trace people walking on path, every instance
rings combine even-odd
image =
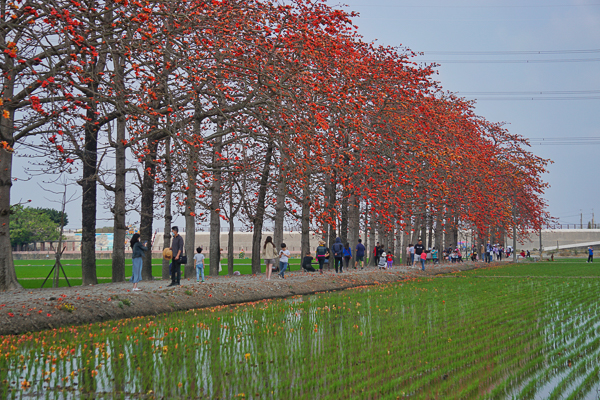
[[[593,255],[594,251],[592,247],[590,245],[588,248],[588,258],[587,262],[590,263],[594,262],[593,261]]]
[[[323,269],[326,258],[329,256],[329,250],[325,245],[325,243],[322,239],[319,243],[319,245],[316,250],[316,257],[319,264],[319,269],[321,274],[323,273]]]
[[[196,249],[197,253],[193,257],[195,262],[196,274],[196,283],[200,283],[200,276],[202,277],[201,282],[203,283],[205,282],[205,278],[204,269],[205,268],[204,263],[205,256],[202,253],[203,250],[201,246]]]
[[[490,241],[487,242],[485,257],[485,261],[488,263],[490,263],[492,259],[493,246],[492,246]]]
[[[374,261],[376,266],[379,265],[379,257],[381,253],[379,251],[380,243],[378,242],[377,241],[376,245],[373,250],[373,255]]]
[[[267,237],[263,246],[262,254],[266,267],[266,279],[269,280],[271,279],[271,275],[274,265],[274,261],[276,257],[277,259],[277,254],[276,249],[271,236],[267,236]]]
[[[412,262],[411,257],[411,248],[412,244],[408,244],[406,248],[406,257],[405,264],[406,266],[410,266]]]
[[[137,287],[138,282],[142,280],[142,273],[143,257],[148,249],[146,241],[143,246],[140,241],[140,234],[136,233],[132,237],[130,241],[130,245],[132,249],[132,261],[133,267],[132,276],[130,280],[133,284],[133,291],[138,291],[142,290]]]
[[[352,251],[349,243],[346,243],[343,250],[343,256],[346,270],[348,270],[350,268],[350,264],[352,257]]]
[[[363,269],[364,265],[364,258],[366,249],[364,245],[362,244],[362,240],[358,238],[358,243],[356,247],[355,270],[356,269],[359,262],[360,262],[361,266],[361,270]]]
[[[334,258],[335,271],[338,273],[338,263],[339,265],[339,273],[343,272],[343,255],[344,247],[341,241],[341,237],[340,239],[339,237],[335,239],[335,242],[332,247],[331,250],[333,254]]]
[[[421,255],[425,250],[425,249],[422,243],[422,240],[419,239],[417,244],[414,247],[415,258],[418,259],[420,259]]]
[[[311,252],[309,252],[303,257],[302,262],[302,269],[307,272],[316,272],[316,271],[312,265],[313,258]]]
[[[434,265],[439,263],[438,255],[438,251],[434,246],[431,251],[432,260]]]
[[[281,249],[279,252],[279,262],[280,270],[279,274],[280,278],[284,279],[284,273],[288,266],[288,264],[289,258],[291,254],[289,250],[287,250],[287,247],[285,243],[281,243]]]
[[[183,238],[179,235],[177,226],[172,226],[172,233],[173,237],[171,247],[173,253],[172,268],[172,282],[168,287],[180,285],[181,275],[181,257],[183,256],[184,246],[184,242]]]
[[[414,269],[415,261],[415,246],[412,244],[410,244],[410,262],[409,266],[413,267]]]

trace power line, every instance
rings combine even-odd
[[[600,61],[600,58],[590,58],[570,59],[566,59],[547,59],[537,60],[533,59],[529,60],[415,60],[418,62],[426,63],[447,64],[452,63],[475,64],[527,64],[550,63],[571,63],[592,62],[596,62]]]
[[[533,51],[535,50],[525,51],[424,51],[423,53],[427,54],[444,55],[539,55],[575,54],[587,54],[600,53],[600,49],[582,49],[578,50],[541,50]]]
[[[456,94],[469,95],[500,95],[498,96],[507,95],[548,95],[585,94],[600,94],[600,90],[582,90],[580,91],[508,91],[486,92],[455,92]]]
[[[374,7],[397,8],[564,8],[579,7],[600,6],[600,3],[589,3],[587,4],[565,4],[545,5],[541,4],[535,5],[420,5],[376,4],[352,4],[339,6],[348,8],[355,7]]]
[[[473,100],[482,101],[552,101],[575,100],[600,100],[600,96],[556,96],[552,97],[477,97]]]
[[[529,141],[532,146],[547,146],[558,145],[562,146],[585,145],[587,146],[592,145],[596,145],[600,144],[600,137],[564,137],[562,138],[528,138]]]

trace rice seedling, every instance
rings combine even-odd
[[[476,273],[460,273],[456,278],[411,280],[400,283],[292,298],[93,324],[0,338],[0,397],[5,398],[180,398],[243,399],[458,398],[583,398],[599,389],[600,333],[600,313],[595,300],[600,293],[600,280],[587,278],[568,279],[543,277],[479,278]]]

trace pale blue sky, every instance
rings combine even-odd
[[[531,138],[600,137],[600,61],[539,63],[534,61],[545,60],[600,59],[600,51],[588,53],[489,55],[445,55],[426,52],[478,52],[590,50],[600,50],[600,0],[575,1],[569,0],[536,1],[530,0],[478,0],[423,0],[351,0],[344,9],[358,11],[361,15],[355,23],[366,40],[392,46],[406,46],[415,51],[427,53],[418,59],[431,61],[458,60],[529,60],[535,63],[442,63],[437,78],[445,89],[454,92],[531,92],[598,91],[591,93],[537,95],[532,97],[595,97],[599,99],[572,100],[483,100],[490,97],[498,99],[499,95],[464,95],[468,98],[481,98],[477,105],[476,112],[490,121],[506,121],[511,132]],[[600,139],[596,144],[545,146],[533,145],[532,152],[555,161],[546,177],[551,186],[546,195],[550,212],[564,223],[578,223],[581,209],[585,222],[591,219],[592,208],[600,215],[600,188],[597,170],[597,158],[600,148]],[[42,191],[36,184],[40,177],[27,182],[21,181],[13,182],[12,203],[32,198],[32,206],[59,208],[59,204],[49,203],[47,199],[59,197]],[[78,200],[68,206],[71,228],[80,227],[81,206]],[[112,225],[111,214],[99,203],[99,226]],[[28,159],[15,159],[14,175],[24,179],[23,169]],[[73,182],[70,192],[80,195],[81,188]],[[132,212],[129,221],[140,220]],[[341,4],[336,1],[327,1],[331,5]]]
[[[459,60],[530,60],[534,63],[441,63],[438,79],[445,89],[454,92],[533,92],[596,91],[596,93],[555,94],[539,95],[532,97],[597,97],[584,100],[487,100],[483,98],[500,98],[500,95],[464,95],[469,99],[480,98],[475,111],[490,121],[507,122],[509,131],[530,138],[551,138],[600,137],[600,1],[588,0],[519,1],[431,0],[418,1],[410,0],[351,0],[344,9],[358,11],[361,16],[353,21],[367,41],[377,40],[380,45],[405,46],[417,52],[426,52],[416,60],[438,61]],[[600,214],[600,191],[597,162],[600,145],[599,140],[592,144],[543,146],[535,145],[531,149],[537,155],[554,160],[545,179],[552,185],[546,194],[550,212],[564,223],[579,223],[579,213],[583,212],[584,223],[591,218],[592,209]],[[462,52],[553,51],[558,50],[598,50],[592,53],[462,55],[427,54],[427,52]],[[537,60],[554,60],[593,59],[597,61],[538,63]],[[520,94],[505,97],[527,97]],[[329,0],[329,5],[340,4]]]

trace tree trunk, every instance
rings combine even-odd
[[[335,181],[336,177],[334,173],[331,178],[331,183],[328,202],[329,202],[329,212],[330,218],[332,223],[330,224],[328,234],[328,247],[330,248],[335,242],[337,235],[336,229],[338,221],[337,218],[336,202],[337,200],[336,192],[337,186]]]
[[[421,222],[421,228],[419,237],[421,238],[424,247],[427,248],[427,231],[429,216],[424,212]]]
[[[428,215],[428,248],[432,248],[433,246],[433,215]]]
[[[234,228],[235,230],[234,223],[234,212],[235,212],[233,204],[233,187],[229,197],[229,219],[228,248],[228,275],[233,277],[234,267]]]
[[[440,261],[442,256],[441,251],[443,248],[443,220],[442,222],[443,212],[441,208],[437,213],[436,217],[435,226],[435,243],[434,245],[438,251],[438,254]]]
[[[451,238],[452,236],[453,247],[458,247],[458,219],[455,217],[453,218],[452,234]]]
[[[388,252],[390,252],[393,256],[395,253],[395,234],[393,226],[392,229],[388,232],[387,239],[387,244],[386,248]]]
[[[170,153],[171,147],[171,140],[168,136],[165,142],[165,187],[164,210],[164,225],[163,248],[167,248],[171,247],[171,235],[172,213],[172,209],[171,205],[172,199],[172,174]],[[169,266],[171,261],[163,258],[162,263],[162,279],[167,281],[170,277]]]
[[[368,255],[369,259],[368,266],[375,266],[375,259],[373,253],[376,243],[376,219],[375,212],[371,206],[371,214],[369,224],[369,244]]]
[[[195,220],[196,202],[196,183],[197,177],[196,156],[196,149],[192,146],[187,146],[188,156],[186,172],[187,178],[186,203],[185,215],[186,231],[185,250],[188,260],[188,261],[184,268],[185,278],[188,279],[193,279],[195,276],[195,265],[192,259],[195,253],[195,238],[196,224]]]
[[[82,157],[83,170],[83,174],[81,182],[82,190],[82,242],[81,247],[82,269],[82,285],[85,286],[97,283],[95,250],[96,234],[97,196],[97,163],[98,131],[94,123],[97,119],[97,107],[96,103],[93,99],[87,103],[89,107],[86,113],[87,121],[85,125],[84,132],[85,139],[84,150]],[[90,89],[95,92],[97,85],[93,85]]]
[[[349,212],[349,198],[347,191],[343,189],[342,195],[341,210],[340,237],[344,246],[348,242]]]
[[[395,254],[394,260],[394,264],[399,265],[402,263],[406,264],[405,256],[406,258],[406,250],[405,252],[406,243],[404,243],[404,239],[405,235],[403,234],[403,230],[401,225],[400,220],[396,219],[396,242],[397,250]]]
[[[363,214],[364,222],[364,233],[363,246],[368,247],[368,235],[369,229],[368,231],[369,218],[368,220],[369,214],[369,206],[368,202],[365,202],[365,210]],[[369,249],[367,247],[366,252],[367,250],[367,257],[369,253],[368,254]]]
[[[259,191],[256,210],[253,221],[252,257],[252,273],[257,274],[261,273],[261,248],[262,232],[264,221],[266,194],[271,162],[273,153],[273,143],[269,141],[265,156],[265,162],[261,176]]]
[[[219,134],[215,140],[213,148],[213,158],[212,162],[213,174],[213,181],[211,189],[211,204],[210,227],[210,234],[209,257],[210,261],[209,274],[212,276],[218,276],[219,272],[220,254],[221,243],[220,242],[220,223],[221,219],[220,212],[222,177],[222,164],[221,160],[222,142],[222,136]],[[222,121],[217,121],[217,134],[223,130]]]
[[[412,245],[417,244],[420,233],[421,225],[422,215],[423,214],[419,213],[415,215],[413,228],[411,234],[411,241]]]
[[[276,249],[279,249],[283,241],[284,231],[285,204],[286,194],[286,183],[285,170],[282,164],[280,170],[280,174],[277,186],[276,203],[274,221],[274,232],[273,239]],[[283,156],[281,161],[283,164]]]
[[[14,266],[10,238],[9,223],[10,225],[10,191],[12,184],[12,177],[11,173],[13,152],[0,147],[0,290],[7,290],[20,289],[23,287],[18,283]],[[10,119],[2,118],[0,125],[2,132],[2,140],[6,140],[5,132],[11,132],[13,123],[12,112]],[[12,146],[12,138],[8,143]],[[10,127],[6,126],[10,123]]]
[[[154,212],[153,207],[154,203],[155,185],[156,165],[155,160],[157,155],[158,141],[152,138],[148,140],[148,152],[145,158],[144,165],[144,173],[142,183],[140,222],[140,234],[142,242],[147,240],[150,245],[153,233],[153,222]],[[152,257],[143,257],[142,276],[142,280],[153,280],[152,269]]]
[[[301,242],[300,253],[301,259],[305,256],[311,251],[310,246],[310,174],[305,179],[303,190],[302,206],[301,225]]]
[[[325,243],[325,247],[330,247],[330,235],[329,235],[331,223],[330,222],[331,217],[329,212],[330,208],[330,201],[332,189],[331,180],[327,175],[324,178],[323,205],[323,211],[327,217],[325,222],[323,225],[323,230],[322,239]]]
[[[350,245],[350,248],[352,252],[351,266],[355,266],[356,254],[356,245],[357,245],[360,233],[360,228],[359,224],[360,212],[358,198],[354,193],[349,197],[348,212],[347,210],[348,218],[348,234],[347,241]],[[346,243],[346,240],[343,240],[344,244]]]
[[[114,221],[113,230],[114,234],[112,258],[112,282],[121,282],[125,281],[125,261],[126,219],[126,194],[125,190],[126,182],[126,155],[124,142],[126,135],[125,117],[123,116],[117,119],[115,159],[115,182],[114,187],[115,191],[114,208],[113,206]]]

